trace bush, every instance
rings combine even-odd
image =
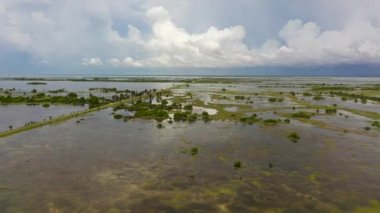
[[[179,121],[185,121],[187,118],[187,113],[182,112],[178,111],[179,112],[175,112],[174,115],[173,119],[178,122]]]
[[[327,108],[326,110],[325,108],[325,113],[328,114],[333,114],[337,113],[337,110],[334,108]]]
[[[187,120],[190,122],[195,122],[197,119],[197,115],[195,114],[190,114],[187,116]]]
[[[322,96],[318,95],[314,97],[313,100],[317,100],[317,101],[326,99]]]
[[[169,115],[167,111],[156,109],[143,109],[145,110],[140,110],[136,111],[135,116],[135,117],[142,118],[150,119],[154,119],[158,121],[161,121],[169,117]]]
[[[199,150],[197,147],[193,147],[192,149],[191,147],[191,155],[194,156],[198,154]]]
[[[292,132],[292,133],[288,135],[288,137],[292,142],[297,143],[300,138],[300,137],[296,132]]]
[[[244,100],[246,98],[243,96],[235,96],[235,100]]]
[[[242,167],[242,165],[241,161],[238,160],[234,162],[234,167],[237,169]]]
[[[297,118],[299,118],[310,119],[311,117],[313,115],[307,112],[300,111],[295,113],[294,114],[293,112],[292,117]]]
[[[194,107],[190,104],[188,104],[184,106],[184,109],[187,110],[192,110],[193,108]]]
[[[158,123],[157,126],[157,128],[162,129],[164,127],[162,123]]]
[[[373,121],[371,125],[374,127],[379,127],[380,129],[380,122],[378,121]]]
[[[261,118],[257,118],[257,114],[254,114],[248,117],[242,117],[240,120],[241,122],[249,124],[253,124],[257,122],[261,121]]]
[[[208,112],[204,111],[202,113],[202,119],[206,122],[208,122],[210,120]]]
[[[42,105],[45,109],[46,108],[51,107],[49,106],[51,105],[46,103]]]
[[[119,114],[115,114],[113,117],[115,118],[113,119],[121,119],[123,116]]]
[[[277,124],[282,120],[275,119],[267,119],[263,121],[264,125],[269,125],[267,126],[271,125],[275,125]]]
[[[270,102],[277,102],[277,99],[272,97],[267,100]]]

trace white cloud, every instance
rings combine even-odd
[[[137,40],[149,57],[137,60],[128,57],[129,64],[124,61],[124,66],[133,66],[158,67],[209,67],[213,68],[224,67],[265,66],[302,65],[313,65],[347,63],[376,63],[380,58],[380,29],[375,27],[366,21],[351,22],[341,30],[322,31],[320,26],[313,22],[304,23],[300,20],[290,20],[278,34],[282,41],[270,40],[258,48],[249,48],[244,42],[246,35],[244,27],[239,25],[223,29],[211,27],[204,33],[190,33],[176,25],[172,20],[169,13],[162,7],[150,8],[146,13],[151,22],[152,37],[143,42],[139,36]]]
[[[127,57],[121,60],[116,58],[114,58],[107,60],[108,64],[113,66],[116,67],[143,67],[143,64],[135,60],[130,57]]]
[[[84,66],[99,66],[103,65],[103,63],[101,59],[97,57],[92,57],[90,58],[84,58],[82,59],[82,63],[80,63]]]
[[[188,17],[182,13],[192,6],[189,0],[182,0],[175,3],[167,0],[147,1],[143,0],[127,1],[120,0],[108,1],[100,1],[95,4],[90,0],[76,1],[72,0],[64,1],[60,0],[54,1],[41,0],[37,1],[28,1],[27,4],[39,4],[36,10],[20,7],[27,1],[0,0],[0,48],[4,45],[11,46],[20,51],[26,52],[39,62],[43,61],[50,65],[68,64],[90,66],[129,67],[200,67],[209,68],[232,67],[267,66],[281,66],[288,65],[292,66],[351,63],[380,63],[380,16],[375,14],[375,10],[349,0],[349,4],[359,8],[357,13],[354,7],[345,6],[345,11],[351,11],[354,15],[335,28],[326,28],[316,22],[304,22],[300,19],[290,20],[269,39],[260,45],[251,46],[246,41],[257,35],[249,34],[249,26],[237,25],[233,26],[223,25],[210,26],[201,30],[191,30],[178,23],[178,19],[182,20]],[[323,3],[313,3],[323,8],[331,4]],[[336,5],[342,5],[343,1],[339,1]],[[165,5],[169,11],[163,7],[158,5]]]

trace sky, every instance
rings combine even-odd
[[[287,75],[331,75],[380,76],[380,0],[374,0],[242,0],[62,0],[0,0],[0,75],[63,74],[101,74],[105,75],[120,74],[181,74],[185,75],[200,74]]]

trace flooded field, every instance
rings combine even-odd
[[[157,87],[150,85],[146,90],[157,89],[140,95],[114,101],[109,101],[75,117],[25,130],[0,138],[0,212],[376,212],[380,211],[380,100],[379,79],[354,78],[197,78],[184,83],[164,83]],[[24,122],[32,119],[41,120],[52,113],[65,114],[87,108],[70,104],[46,108],[18,103],[18,105],[0,105],[0,131],[6,132],[13,121]],[[6,88],[16,88],[10,95],[17,96],[18,85],[10,85]],[[120,88],[129,88],[128,83],[119,81]],[[145,83],[135,90],[144,90]]]
[[[41,106],[14,105],[0,105],[0,114],[1,118],[0,127],[0,131],[4,131],[8,129],[10,125],[13,128],[15,128],[23,126],[28,123],[40,121],[45,119],[46,120],[50,118],[50,117],[54,117],[71,113],[77,111],[83,110],[86,106],[75,106],[57,105],[53,105],[46,108]]]

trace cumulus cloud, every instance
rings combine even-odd
[[[119,66],[130,67],[143,67],[143,64],[135,60],[130,57],[127,57],[121,60],[116,58],[114,58],[107,60],[108,64],[109,64],[115,67],[121,67]]]
[[[199,17],[188,16],[193,1],[183,0],[173,3],[167,0],[145,0],[127,1],[119,0],[94,2],[90,0],[77,1],[71,0],[48,1],[44,0],[30,1],[0,0],[0,47],[6,46],[31,55],[38,63],[43,61],[50,65],[68,64],[86,66],[131,67],[181,67],[212,68],[266,66],[307,66],[330,64],[380,63],[380,17],[372,7],[365,7],[353,0],[330,2],[332,1],[322,0],[312,4],[318,8],[323,8],[340,6],[351,13],[339,14],[348,21],[339,20],[339,24],[327,28],[316,21],[303,22],[302,19],[288,20],[284,26],[278,27],[277,32],[263,42],[254,45],[248,41],[257,36],[248,30],[257,27],[238,23],[234,25],[210,24],[204,28],[195,30],[181,24],[186,23],[185,19],[191,20]],[[244,0],[245,4],[264,5],[255,0]],[[232,6],[230,1],[222,0],[219,5]],[[369,0],[363,2],[374,2]]]
[[[128,57],[129,63],[119,63],[119,65],[129,66],[162,67],[209,67],[213,68],[222,67],[271,66],[296,65],[315,65],[345,63],[376,63],[380,58],[380,28],[375,27],[369,21],[358,21],[347,24],[343,29],[322,31],[318,23],[310,22],[305,23],[300,20],[290,20],[280,31],[278,37],[281,39],[268,41],[258,48],[249,48],[244,41],[246,37],[245,28],[239,25],[221,29],[210,27],[205,33],[191,33],[178,26],[173,22],[169,13],[163,7],[156,7],[148,10],[146,14],[151,22],[152,37],[144,41],[139,37],[134,41],[139,43],[149,57],[137,60]]]
[[[92,57],[90,58],[84,58],[82,59],[82,63],[80,63],[84,66],[99,66],[103,65],[103,63],[101,59],[96,57]]]

